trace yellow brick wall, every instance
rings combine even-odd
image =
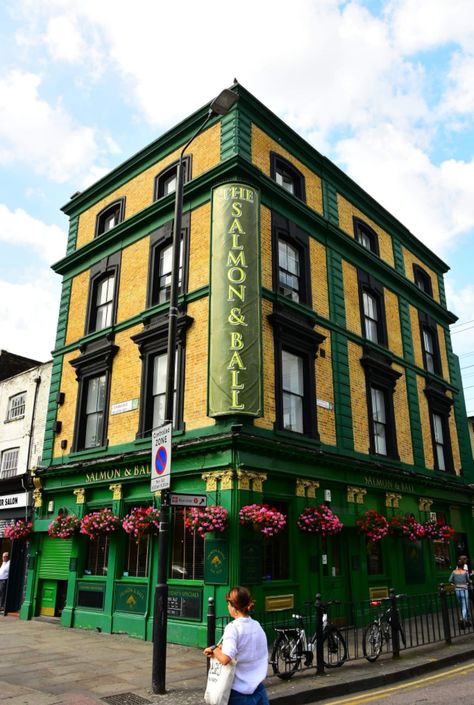
[[[191,212],[190,232],[189,275],[188,282],[188,291],[193,291],[201,287],[209,284],[210,268],[210,215],[211,211],[210,202],[194,210]]]
[[[263,378],[264,400],[264,416],[260,418],[256,418],[254,422],[255,426],[271,430],[273,429],[276,418],[275,401],[275,368],[273,328],[268,320],[268,316],[273,310],[272,304],[268,301],[262,299],[262,335],[263,357]]]
[[[354,216],[359,218],[369,225],[378,235],[380,258],[391,266],[394,267],[394,261],[393,248],[391,236],[367,216],[348,201],[340,194],[338,193],[339,227],[351,237],[355,237],[354,233],[353,218]]]
[[[461,467],[461,459],[458,438],[456,425],[455,418],[455,412],[453,407],[449,417],[449,428],[453,459],[453,464],[456,474],[459,475]],[[449,397],[453,398],[453,393],[448,391],[447,394]]]
[[[181,147],[106,196],[80,215],[79,220],[76,248],[80,247],[94,239],[96,219],[99,212],[110,203],[122,197],[126,197],[125,210],[125,220],[153,203],[154,178],[169,165],[178,160]],[[218,164],[220,160],[220,122],[204,131],[194,142],[189,152],[192,158],[192,179]]]
[[[261,262],[261,276],[262,286],[270,290],[273,290],[272,263],[272,244],[271,221],[271,211],[263,205],[260,210],[260,216],[261,222],[260,226],[261,234],[261,243],[260,241],[261,252],[260,256]]]
[[[317,405],[317,424],[321,442],[330,445],[336,445],[336,431],[335,420],[334,397],[330,331],[323,328],[317,327],[317,332],[327,337],[320,347],[325,350],[325,357],[317,356],[315,363],[316,387],[317,398],[326,401],[331,402],[333,409],[326,409]]]
[[[406,276],[410,281],[414,282],[413,264],[416,264],[423,268],[430,277],[433,291],[433,297],[438,303],[440,300],[439,293],[438,278],[436,273],[428,267],[411,252],[407,248],[403,247],[403,254]]]
[[[139,424],[139,408],[119,414],[111,415],[110,410],[112,405],[140,397],[142,365],[139,355],[139,348],[130,338],[142,330],[143,326],[139,325],[120,332],[115,338],[115,342],[120,348],[114,359],[111,378],[108,428],[107,435],[110,446],[131,442],[135,440]]]
[[[117,322],[122,322],[142,312],[146,307],[146,297],[148,277],[150,244],[149,237],[145,237],[122,250],[120,277],[118,293]]]
[[[414,306],[410,305],[409,308],[412,337],[414,355],[414,359],[415,363],[418,367],[422,368],[424,367],[419,323],[418,312]]]
[[[184,407],[184,421],[187,430],[214,425],[216,421],[206,415],[207,411],[207,386],[208,372],[207,368],[208,350],[208,311],[209,301],[206,297],[188,305],[188,314],[195,319],[188,331],[186,341],[185,378]]]
[[[351,404],[353,424],[354,442],[354,449],[359,452],[367,454],[370,446],[366,392],[366,384],[364,371],[360,362],[362,354],[362,347],[348,340],[349,371],[351,394]]]
[[[401,462],[413,465],[414,461],[410,422],[406,381],[404,368],[393,364],[393,369],[402,374],[396,383],[393,399],[395,420],[398,452]]]
[[[323,214],[321,179],[297,159],[289,152],[282,148],[280,144],[272,139],[258,127],[252,124],[252,162],[268,176],[270,176],[270,152],[275,152],[283,157],[302,173],[305,179],[306,201],[308,206],[319,213]]]
[[[428,401],[424,391],[426,385],[426,381],[424,377],[417,375],[417,383],[421,425],[422,429],[423,445],[425,464],[426,468],[434,469],[434,462],[432,442]]]
[[[80,353],[77,349],[64,356],[61,375],[61,380],[59,390],[65,394],[65,400],[63,405],[58,406],[57,415],[57,420],[62,422],[61,432],[55,436],[53,448],[53,457],[59,457],[64,454],[70,454],[73,440],[78,385],[74,368],[69,364],[71,360],[78,358]],[[60,442],[67,439],[67,448],[63,451],[60,447]]]
[[[446,347],[445,332],[443,328],[438,324],[437,325],[438,340],[439,344],[441,361],[442,373],[443,378],[449,382],[450,382],[449,368],[448,363]]]
[[[346,323],[347,329],[358,335],[362,335],[361,328],[359,294],[357,273],[357,269],[345,260],[342,261],[343,269],[343,281],[346,316]]]
[[[397,295],[386,287],[384,287],[384,296],[386,321],[388,340],[388,346],[389,350],[400,357],[403,357],[403,349],[398,299]]]
[[[329,318],[328,282],[327,277],[327,271],[326,250],[325,246],[320,243],[316,240],[310,238],[311,287],[312,289],[312,299],[313,309],[322,316]]]
[[[90,271],[87,270],[74,277],[72,284],[69,309],[68,314],[68,319],[65,344],[69,344],[84,336],[85,332],[85,327],[90,276]]]

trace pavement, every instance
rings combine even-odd
[[[167,650],[166,695],[154,695],[151,691],[152,644],[123,635],[64,628],[58,622],[39,619],[24,621],[10,615],[0,618],[0,700],[3,705],[149,705],[202,705],[206,679],[206,659],[198,648],[169,644]],[[474,658],[474,638],[472,634],[457,638],[452,645],[438,644],[403,651],[399,658],[394,659],[388,654],[382,655],[376,663],[371,664],[364,659],[346,662],[341,668],[327,670],[325,675],[316,677],[314,668],[296,674],[290,681],[283,681],[271,675],[266,682],[271,705],[290,705],[312,703],[410,679],[428,672],[459,664]]]

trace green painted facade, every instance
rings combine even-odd
[[[457,359],[453,353],[447,327],[457,319],[447,310],[442,277],[448,267],[374,200],[240,86],[234,86],[241,100],[220,123],[220,162],[184,185],[184,213],[191,213],[191,239],[194,211],[211,203],[212,188],[223,183],[244,182],[259,192],[263,208],[288,221],[325,249],[327,312],[284,297],[262,280],[259,303],[280,316],[323,329],[330,342],[330,380],[334,391],[332,408],[317,407],[318,426],[326,414],[332,414],[335,437],[295,433],[266,421],[274,404],[275,369],[268,369],[270,357],[263,344],[262,419],[253,420],[237,413],[187,430],[185,417],[173,437],[172,492],[207,494],[208,504],[220,504],[229,511],[229,528],[221,535],[209,535],[202,547],[203,565],[199,578],[179,573],[170,556],[170,609],[168,627],[170,641],[203,646],[206,638],[205,614],[208,597],[216,597],[217,615],[225,614],[225,594],[229,586],[241,582],[251,585],[259,610],[271,609],[272,599],[290,595],[295,606],[319,593],[343,600],[367,600],[371,589],[393,587],[402,592],[425,593],[444,580],[460,549],[474,552],[472,514],[474,470]],[[105,334],[112,340],[132,329],[142,331],[168,312],[166,302],[149,306],[108,329],[66,343],[68,322],[76,313],[71,301],[73,280],[105,258],[138,242],[166,225],[173,217],[174,195],[164,196],[76,251],[78,224],[82,213],[184,144],[207,114],[207,105],[64,206],[71,222],[66,257],[54,267],[63,280],[43,461],[35,480],[35,521],[22,619],[54,612],[65,626],[123,632],[150,640],[153,621],[153,592],[158,570],[157,537],[151,539],[144,578],[128,574],[131,546],[121,529],[109,539],[107,567],[98,575],[89,570],[88,538],[79,534],[68,542],[68,571],[59,575],[50,561],[56,543],[64,540],[47,538],[47,526],[60,510],[79,516],[107,505],[122,518],[135,505],[159,504],[159,497],[150,493],[151,438],[137,432],[116,444],[75,451],[71,439],[62,453],[55,452],[55,422],[61,414],[57,396],[64,384],[64,357],[104,344]],[[367,272],[397,297],[402,354],[381,348],[376,351],[404,370],[412,463],[356,450],[360,409],[355,407],[350,354],[351,345],[363,349],[367,341],[347,325],[350,319],[344,274],[344,262]],[[432,435],[421,414],[418,379],[431,379],[416,363],[409,305],[432,317],[445,331],[449,381],[431,376],[453,398],[454,446],[460,448],[456,473],[438,472],[426,466],[425,450]],[[456,540],[449,545],[445,563],[440,565],[437,545],[427,539],[416,545],[392,536],[381,541],[376,573],[368,569],[367,541],[355,528],[357,519],[369,508],[387,515],[410,513],[423,522],[435,511],[456,529]],[[321,213],[292,195],[254,164],[253,125],[321,180]],[[341,228],[338,193],[392,237],[394,266],[368,253]],[[239,522],[239,509],[246,504],[265,501],[284,508],[288,523],[282,538],[272,543]],[[326,541],[310,534],[303,540],[295,521],[306,506],[322,503],[330,495],[332,509],[344,523],[343,533]],[[404,247],[433,272],[439,286],[440,304],[421,293],[405,272]],[[207,303],[213,292],[209,283],[180,294],[181,309]],[[260,246],[261,272],[274,254]],[[186,394],[193,394],[193,384],[187,384]],[[216,557],[214,568],[205,561]],[[271,330],[266,343],[278,334]],[[171,548],[176,539],[172,525]]]

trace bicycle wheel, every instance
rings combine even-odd
[[[300,639],[295,635],[287,635],[281,632],[274,643],[271,658],[271,662],[273,671],[281,680],[289,680],[298,668],[302,657],[302,651]]]
[[[330,628],[325,631],[323,635],[323,660],[326,667],[331,668],[340,667],[347,658],[347,648],[345,640],[341,632],[335,628]]]
[[[382,651],[383,639],[382,631],[379,622],[374,622],[364,630],[362,644],[363,648],[363,653],[366,659],[370,662],[375,662]]]

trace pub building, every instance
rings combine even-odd
[[[240,99],[226,116],[214,116],[185,152],[171,479],[171,492],[206,496],[208,503],[228,510],[227,530],[201,533],[186,528],[187,508],[172,506],[169,539],[169,641],[204,646],[208,597],[215,597],[217,615],[225,614],[225,594],[231,584],[249,585],[260,613],[300,605],[318,592],[347,602],[386,594],[390,587],[410,594],[430,592],[448,576],[458,551],[472,552],[473,466],[458,360],[452,350],[449,327],[457,319],[447,308],[443,278],[449,267],[392,215],[239,84],[232,85]],[[48,528],[57,516],[82,518],[106,508],[122,520],[136,507],[159,507],[160,493],[151,493],[152,430],[163,424],[173,223],[177,164],[181,149],[201,125],[208,111],[207,104],[86,190],[73,196],[63,210],[70,220],[67,253],[53,268],[63,281],[43,458],[35,476],[34,521],[27,588],[21,618],[55,614],[64,626],[125,633],[151,640],[158,559],[158,536],[147,535],[139,542],[122,528],[94,539],[77,532],[69,539],[48,536]],[[451,541],[387,536],[376,542],[356,527],[370,509],[389,520],[396,516],[447,524],[455,530]],[[343,524],[342,532],[323,538],[317,533],[303,533],[297,522],[304,509],[325,504]],[[238,519],[241,508],[255,504],[273,507],[287,519],[281,531],[268,537]]]

